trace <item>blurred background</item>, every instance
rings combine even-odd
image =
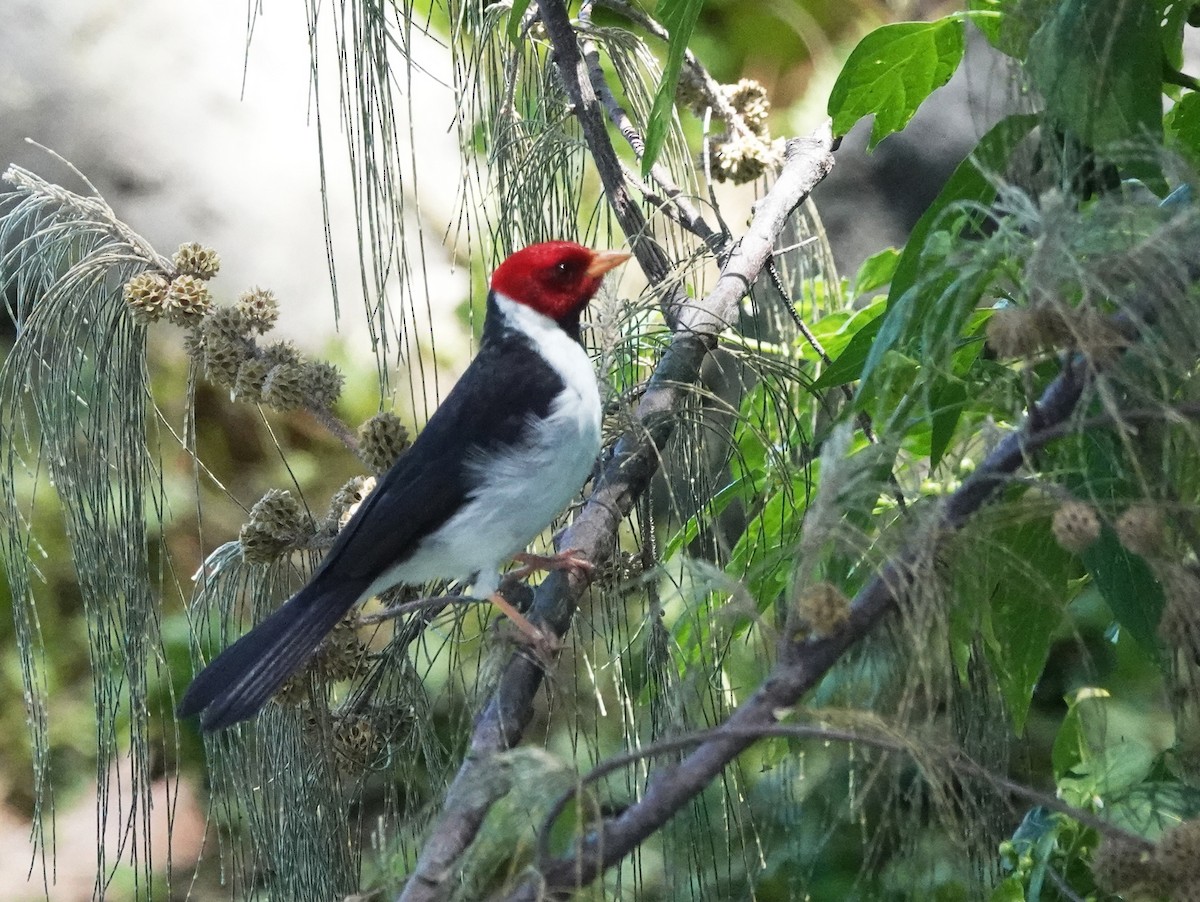
[[[339,409],[351,423],[393,407],[416,421],[470,359],[473,318],[485,275],[453,237],[459,192],[460,162],[446,36],[412,33],[411,54],[421,62],[400,112],[419,136],[403,239],[417,249],[430,301],[420,321],[395,324],[388,353],[377,353],[358,275],[356,198],[338,149],[329,155],[325,183],[330,241],[324,227],[314,94],[336,110],[337,78],[311,79],[306,12],[295,4],[266,4],[250,17],[242,4],[0,0],[0,167],[15,163],[83,194],[87,187],[52,151],[78,168],[130,226],[168,256],[181,242],[198,241],[219,251],[223,265],[213,290],[226,303],[254,284],[274,290],[284,307],[277,332],[343,367],[349,381]],[[921,110],[911,126],[866,155],[867,122],[844,140],[833,174],[814,196],[840,271],[849,275],[866,256],[899,243],[952,170],[1007,106],[1010,88],[1003,62],[972,38],[965,66]],[[773,135],[805,134],[818,125],[833,78],[858,38],[883,22],[939,15],[953,3],[801,0],[708,0],[692,48],[721,82],[754,77],[770,92]],[[193,465],[182,453],[169,462],[165,477],[174,512],[165,527],[177,575],[191,573],[215,547],[235,536],[248,508],[266,488],[292,479],[318,500],[359,470],[356,461],[302,413],[273,417],[286,466],[255,414],[200,383],[196,403],[200,448],[221,485],[206,484],[204,531],[196,520]],[[40,565],[53,602],[41,615],[53,688],[52,734],[56,821],[53,899],[92,898],[97,841],[108,842],[115,861],[122,817],[109,814],[110,836],[97,838],[94,730],[86,637],[67,552],[49,539]],[[0,899],[42,898],[43,866],[31,860],[32,781],[8,595],[0,578]],[[180,761],[163,761],[162,769],[180,767],[185,779],[158,787],[154,848],[164,849],[168,812],[173,819],[171,856],[176,874],[193,870],[207,831],[201,746],[194,735],[184,737]],[[187,366],[178,332],[166,328],[151,335],[155,390],[168,420],[181,423]],[[405,368],[420,360],[439,374],[430,400],[380,392],[379,368],[388,366],[406,386]],[[164,634],[177,643],[170,671],[182,687],[189,671],[182,598],[166,598]],[[338,272],[338,311],[331,302],[330,261]],[[436,338],[433,345],[413,339],[427,331]]]

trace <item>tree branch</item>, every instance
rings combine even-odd
[[[676,212],[676,221],[684,228],[704,241],[706,245],[719,262],[723,262],[724,255],[730,236],[712,228],[675,182],[664,165],[657,162],[651,167],[650,175],[674,205]],[[605,78],[595,40],[587,39],[583,44],[583,55],[586,62],[590,82],[613,125],[619,130],[639,161],[644,155],[645,144],[644,139],[614,95]],[[649,192],[643,191],[643,197]]]
[[[615,151],[609,137],[596,93],[588,76],[586,64],[581,55],[575,31],[572,26],[563,0],[540,0],[539,6],[544,27],[554,49],[554,55],[567,95],[573,105],[605,192],[617,220],[630,243],[630,248],[651,285],[659,285],[668,279],[671,267],[666,254],[650,234],[645,217],[631,196]],[[664,299],[664,306],[672,311],[684,298]]]
[[[915,580],[916,565],[928,554],[928,548],[916,542],[883,567],[873,580],[856,595],[846,624],[831,634],[796,643],[783,640],[778,661],[766,681],[686,758],[660,771],[648,786],[642,799],[583,839],[575,855],[544,864],[537,878],[528,878],[510,898],[525,900],[564,897],[592,880],[654,833],[705,787],[737,755],[777,721],[777,711],[791,707],[826,674],[847,650],[864,638],[888,614],[892,613]],[[1010,475],[1051,438],[1063,434],[1055,428],[1069,420],[1091,378],[1090,362],[1080,355],[1073,355],[1030,412],[1022,428],[1007,435],[965,483],[941,504],[937,525],[943,530],[958,529],[1007,482]]]
[[[773,723],[750,730],[734,730],[726,725],[663,740],[603,761],[580,779],[578,785],[559,798],[546,815],[538,835],[537,861],[543,863],[550,861],[549,845],[554,824],[570,802],[586,787],[619,770],[652,757],[674,754],[700,745],[719,731],[727,735],[739,734],[752,741],[768,738],[802,739],[853,744],[911,756],[918,764],[940,763],[948,773],[976,779],[1007,795],[1067,816],[1105,836],[1114,837],[1146,851],[1154,847],[1149,841],[1089,811],[1075,807],[1058,798],[993,773],[957,748],[928,747],[917,740],[909,741],[900,736],[878,731],[843,729],[811,724]],[[511,898],[522,898],[518,890]]]
[[[736,318],[738,305],[767,262],[776,241],[790,215],[832,168],[832,135],[827,121],[813,137],[789,141],[784,167],[770,191],[759,201],[749,230],[733,250],[713,290],[703,299],[679,309],[672,340],[651,378],[628,431],[622,436],[579,515],[561,537],[558,545],[577,549],[598,567],[612,555],[618,527],[657,470],[661,450],[669,438],[676,421],[674,413],[699,374],[701,364],[723,330]],[[446,899],[457,861],[476,834],[492,801],[471,790],[495,753],[514,746],[533,714],[533,702],[545,674],[541,665],[526,654],[512,656],[477,721],[464,761],[449,790],[442,816],[434,826],[400,898],[404,902]],[[555,571],[537,587],[530,619],[564,637],[586,584],[577,574]]]

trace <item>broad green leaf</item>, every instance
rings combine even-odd
[[[1152,840],[1156,840],[1162,833],[1178,825],[1181,821],[1193,819],[1200,816],[1200,789],[1173,782],[1150,781],[1137,786],[1105,806],[1106,815],[1115,825]]]
[[[812,325],[812,330],[828,356],[835,360],[851,342],[860,330],[867,328],[870,322],[881,315],[885,307],[885,297],[877,297],[866,305],[854,310],[843,310],[823,316]],[[804,341],[799,346],[806,356],[815,355]]]
[[[1088,752],[1085,734],[1082,722],[1080,708],[1081,701],[1069,702],[1069,707],[1055,738],[1052,750],[1051,761],[1056,781],[1063,779],[1086,759]]]
[[[997,885],[989,897],[989,902],[1026,902],[1022,880],[1014,876],[1010,876]]]
[[[970,19],[984,35],[992,45],[998,49],[1002,49],[1001,45],[1004,35],[1004,28],[1007,18],[1004,0],[967,0],[966,8],[970,14]]]
[[[1151,655],[1158,655],[1156,631],[1164,603],[1162,588],[1143,558],[1124,550],[1112,529],[1105,525],[1097,540],[1082,555],[1083,563],[1120,626]],[[1107,433],[1088,433],[1085,437],[1083,470],[1068,481],[1072,488],[1080,496],[1089,494],[1114,506],[1125,500],[1141,496],[1126,474],[1123,449],[1112,435]]]
[[[1024,60],[1028,52],[1030,39],[1047,14],[1058,4],[1057,0],[967,0],[968,18],[985,36],[996,49],[1016,60]]]
[[[931,424],[930,469],[936,469],[951,441],[966,404],[967,398],[966,384],[959,380],[941,379],[931,394],[932,417]]]
[[[815,388],[827,388],[866,378],[890,350],[907,345],[909,339],[925,328],[923,313],[954,284],[954,274],[943,274],[942,284],[922,285],[918,293],[916,287],[922,252],[950,205],[965,202],[989,203],[995,198],[995,187],[988,174],[1003,169],[1014,150],[1037,124],[1037,117],[1030,115],[1008,116],[985,134],[969,157],[958,166],[937,197],[915,225],[892,275],[885,317],[872,322],[869,327],[862,329],[816,381]],[[970,310],[956,310],[955,316],[968,315]],[[946,338],[956,340],[957,333]]]
[[[867,258],[861,265],[855,276],[852,289],[852,297],[857,298],[874,291],[888,284],[894,273],[901,254],[896,248],[889,247]]]
[[[960,63],[964,48],[964,25],[955,18],[944,18],[933,22],[909,22],[883,26],[868,34],[851,53],[831,92],[828,107],[835,134],[844,136],[859,119],[874,114],[874,120],[869,147],[873,148],[886,136],[903,129],[930,93],[948,81]]]
[[[1155,752],[1143,743],[1136,741],[1118,741],[1099,749],[1095,749],[1058,781],[1059,789],[1075,798],[1086,799],[1096,795],[1107,798],[1125,793],[1144,781],[1150,773],[1155,759]]]
[[[519,37],[521,22],[531,0],[513,0],[507,24],[507,35],[511,41],[516,42]]]
[[[991,203],[995,197],[995,187],[989,176],[1004,169],[1017,146],[1024,140],[1038,123],[1038,117],[1031,115],[1013,115],[1001,120],[982,137],[970,155],[956,168],[936,198],[914,226],[892,278],[888,301],[889,307],[897,302],[916,282],[921,256],[928,238],[949,206],[964,202]]]
[[[991,269],[973,263],[956,267],[945,267],[926,283],[916,286],[885,314],[885,320],[863,368],[858,394],[859,399],[893,394],[893,387],[887,383],[890,378],[910,378],[907,374],[890,372],[878,379],[874,378],[880,363],[893,351],[920,362],[919,381],[934,380],[951,366],[955,350],[960,346],[964,327],[992,279]],[[909,392],[916,383],[909,382],[905,389]]]
[[[868,352],[858,377],[861,381],[858,391],[860,398],[864,393],[864,386],[888,353],[902,345],[902,340],[909,331],[909,324],[912,320],[913,311],[919,301],[915,290],[903,295],[896,304],[889,303],[887,311],[880,319],[880,326]]]
[[[1161,37],[1165,61],[1178,70],[1183,64],[1182,46],[1185,25],[1196,0],[1157,0],[1161,25]]]
[[[667,54],[661,82],[657,90],[646,126],[645,145],[642,161],[642,175],[647,176],[658,157],[666,138],[674,111],[676,89],[686,50],[703,4],[703,0],[658,0],[655,11],[656,18],[667,30],[669,36]]]
[[[1165,116],[1164,123],[1168,144],[1174,149],[1186,156],[1193,166],[1200,165],[1200,94],[1189,92],[1182,96]]]
[[[1164,55],[1156,4],[1138,0],[1064,0],[1032,38],[1025,66],[1045,101],[1047,115],[1092,148],[1102,148],[1117,142],[1162,137],[1161,85]]]
[[[821,390],[849,383],[858,379],[883,322],[882,316],[877,315],[862,325],[828,367],[824,369],[814,383],[814,389]],[[884,311],[880,306],[879,313]]]
[[[1153,654],[1157,653],[1156,630],[1164,602],[1162,590],[1149,567],[1143,559],[1126,551],[1112,531],[1105,527],[1098,539],[1081,556],[1085,565],[1117,621],[1144,649]]]
[[[970,563],[958,572],[959,595],[966,601],[980,606],[986,630],[984,648],[1017,734],[1022,734],[1034,690],[1044,668],[1055,630],[1060,622],[1074,562],[1069,554],[1047,539],[1050,524],[1045,520],[1033,520],[992,529],[975,555],[968,552]]]

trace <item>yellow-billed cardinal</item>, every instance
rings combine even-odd
[[[381,480],[342,531],[308,584],[274,613],[214,659],[193,681],[178,708],[182,717],[202,713],[202,728],[213,731],[253,716],[293,673],[301,667],[354,604],[398,584],[418,584],[437,579],[473,579],[473,596],[490,597],[515,614],[496,594],[502,567],[521,552],[570,501],[590,473],[600,448],[601,404],[593,367],[580,342],[580,314],[599,288],[606,272],[628,259],[629,254],[592,250],[567,241],[532,245],[508,257],[493,273],[480,349],[470,366],[411,446]]]

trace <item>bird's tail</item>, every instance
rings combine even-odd
[[[326,586],[318,579],[301,590],[265,620],[216,657],[191,683],[178,708],[179,715],[185,717],[200,713],[202,730],[218,730],[255,715],[288,678],[299,669],[338,622],[360,598],[364,587],[355,584]]]

